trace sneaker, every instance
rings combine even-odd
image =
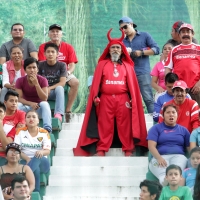
[[[104,157],[105,155],[105,151],[101,150],[99,152],[98,150],[96,156],[100,156]]]
[[[62,115],[58,113],[54,115],[54,118],[56,118],[60,120],[61,123],[62,121]]]
[[[65,114],[65,119],[66,123],[69,123],[71,118],[71,111],[67,112]]]
[[[133,155],[132,151],[125,151],[125,157],[131,157]]]

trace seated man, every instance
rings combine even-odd
[[[59,49],[57,60],[62,62],[66,63],[66,66],[68,75],[66,83],[70,86],[70,90],[68,94],[68,99],[66,107],[66,122],[69,122],[71,116],[71,112],[72,106],[74,102],[78,92],[79,81],[78,80],[74,75],[73,73],[75,69],[75,64],[78,62],[75,51],[72,45],[69,44],[63,41],[62,40],[62,30],[61,26],[57,24],[54,24],[49,27],[49,33],[48,33],[50,40],[48,43],[53,43],[57,45]],[[46,43],[45,43],[41,44],[39,48],[38,57],[39,61],[46,60],[46,58],[44,52],[44,47]]]
[[[44,77],[48,80],[49,87],[48,88],[48,99],[51,100],[55,100],[55,106],[54,117],[59,119],[62,123],[62,115],[64,115],[64,98],[65,100],[64,93],[64,88],[66,81],[67,72],[65,63],[57,61],[58,51],[58,47],[56,44],[52,43],[47,43],[44,48],[45,54],[47,60],[45,61],[39,62],[39,70],[38,74]]]
[[[29,57],[24,62],[24,69],[27,75],[19,78],[17,79],[15,87],[16,87],[16,91],[19,95],[19,99],[18,108],[26,112],[30,110],[36,110],[39,116],[39,117],[43,119],[43,128],[50,132],[52,131],[51,118],[51,114],[50,107],[47,101],[48,95],[48,83],[47,79],[39,75],[37,75],[38,69],[38,62],[35,58]]]
[[[5,99],[4,104],[0,103],[0,166],[4,165],[5,161],[6,163],[5,154],[5,149],[8,144],[14,141],[15,133],[16,133],[16,129],[24,126],[25,122],[25,112],[18,110],[17,111],[18,95],[15,91],[8,91],[5,97]]]
[[[188,87],[186,83],[184,81],[180,80],[174,83],[172,90],[174,98],[175,99],[173,99],[165,104],[166,105],[172,104],[172,105],[176,106],[178,113],[177,124],[181,125],[188,129],[189,132],[191,133],[194,129],[198,128],[199,120],[199,107],[196,101],[186,98],[186,95],[188,91]],[[163,112],[161,109],[161,113],[159,117],[159,123],[163,122]]]
[[[159,118],[159,116],[162,106],[167,102],[173,99],[174,98],[172,90],[172,88],[175,82],[176,81],[178,80],[178,76],[174,73],[171,72],[169,73],[165,76],[165,81],[166,91],[162,93],[160,93],[157,97],[157,99],[155,99],[154,105],[153,120],[156,122],[158,122]],[[191,99],[190,95],[188,93],[186,97]]]

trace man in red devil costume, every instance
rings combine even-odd
[[[125,156],[131,156],[133,151],[135,151],[135,145],[140,146],[146,150],[147,146],[146,138],[147,134],[143,110],[140,93],[135,73],[133,69],[134,64],[129,55],[122,41],[124,37],[124,34],[122,30],[122,36],[118,39],[112,39],[110,36],[111,28],[107,35],[109,42],[106,48],[100,58],[96,67],[85,114],[85,116],[77,146],[74,150],[74,156],[87,156],[91,155],[104,156],[109,149],[113,141],[115,121],[119,138],[122,145],[122,149],[125,153]]]

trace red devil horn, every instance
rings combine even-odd
[[[122,31],[122,35],[119,39],[120,41],[124,41],[123,40],[125,36],[125,34],[123,30],[124,29],[120,29],[121,33]]]
[[[110,33],[112,30],[112,28],[108,31],[107,36],[107,37],[110,43],[112,40],[112,39],[110,35]]]

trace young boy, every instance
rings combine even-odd
[[[169,165],[166,170],[166,180],[168,181],[169,185],[170,186],[167,186],[163,187],[161,195],[159,199],[160,200],[169,200],[173,199],[182,200],[193,200],[192,195],[189,188],[186,186],[179,186],[179,184],[182,178],[182,171],[180,167],[176,165],[172,164],[174,165]]]
[[[18,93],[17,93],[14,91],[11,90],[6,93],[5,98],[4,104],[0,103],[0,166],[4,165],[7,160],[6,161],[5,155],[5,151],[6,145],[12,142],[13,142],[16,133],[16,129],[24,126],[25,124],[25,112],[18,110],[17,111],[18,97]]]
[[[47,43],[44,48],[44,53],[46,57],[46,61],[39,62],[39,70],[38,74],[44,77],[48,80],[49,87],[48,88],[48,100],[55,100],[55,106],[54,117],[59,119],[62,123],[62,117],[64,114],[64,103],[65,99],[64,92],[64,87],[66,83],[67,70],[66,69],[66,64],[62,62],[57,61],[58,52],[59,50],[57,45],[53,43]]]

